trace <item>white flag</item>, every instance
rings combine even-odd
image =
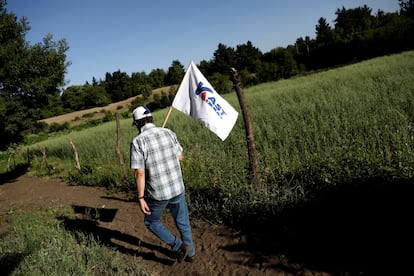
[[[172,104],[173,107],[197,120],[206,127],[216,134],[223,142],[228,136],[237,121],[238,113],[233,107],[218,94],[208,81],[202,74],[194,63],[191,61],[178,90]]]

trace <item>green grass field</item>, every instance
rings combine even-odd
[[[229,103],[239,111],[240,116],[230,136],[223,142],[210,131],[191,118],[174,109],[166,126],[176,132],[184,149],[185,159],[183,169],[190,205],[200,216],[211,220],[232,222],[238,217],[234,212],[243,213],[252,203],[276,212],[286,206],[302,202],[313,196],[315,191],[327,189],[358,179],[373,177],[388,178],[412,178],[414,161],[413,147],[414,89],[414,51],[378,58],[344,67],[286,80],[258,85],[244,90],[253,124],[262,186],[262,192],[255,192],[251,189],[248,176],[248,159],[243,120],[236,95],[224,95]],[[129,169],[128,182],[123,180],[115,149],[116,139],[116,125],[114,120],[98,126],[54,137],[21,149],[21,160],[31,160],[31,172],[41,175],[48,174],[69,178],[73,182],[84,185],[95,185],[127,191],[135,191],[132,173]],[[121,120],[121,151],[128,167],[130,141],[137,133],[129,118]],[[78,150],[82,170],[76,171],[71,140]],[[153,113],[157,125],[161,126],[167,113],[167,109]],[[219,207],[224,210],[220,215],[211,211]],[[46,159],[42,158],[40,149],[46,149]],[[248,199],[240,201],[240,197]]]

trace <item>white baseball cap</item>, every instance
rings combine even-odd
[[[136,108],[132,111],[133,119],[133,121],[136,121],[147,117],[151,117],[152,115],[150,110],[145,106],[140,106]]]

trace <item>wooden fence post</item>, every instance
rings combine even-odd
[[[246,140],[247,144],[249,160],[250,174],[250,179],[255,190],[257,191],[261,190],[260,176],[258,171],[257,164],[258,164],[257,160],[257,156],[254,136],[253,132],[253,128],[247,105],[244,96],[240,79],[236,69],[235,68],[231,68],[232,79],[239,101],[244,121],[245,125]]]
[[[48,165],[48,164],[46,152],[46,148],[44,147],[42,148],[40,148],[40,150],[42,154],[41,171],[43,168],[43,166],[44,164],[47,169]]]
[[[77,150],[73,142],[71,140],[70,143],[74,152],[75,162],[75,166],[79,172],[81,169],[80,163]]]
[[[120,137],[121,137],[119,112],[116,112],[116,127],[117,133],[116,150],[117,156],[119,161],[122,173],[125,181],[127,181],[128,177],[127,178],[127,173],[125,165],[120,148]]]

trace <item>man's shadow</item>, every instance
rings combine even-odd
[[[136,237],[119,231],[106,228],[99,225],[99,221],[103,221],[108,222],[112,221],[118,209],[94,208],[83,206],[73,205],[72,207],[76,214],[83,214],[83,218],[77,218],[73,219],[65,216],[57,218],[62,221],[66,230],[74,233],[76,238],[80,239],[82,235],[76,235],[80,233],[90,234],[103,245],[116,250],[122,253],[141,257],[146,260],[150,260],[167,265],[173,265],[175,261],[172,250],[145,242]],[[137,250],[121,245],[115,241],[117,241],[139,247]],[[158,251],[167,257],[165,258],[157,257],[152,251]],[[146,248],[152,252],[142,252],[141,248]]]

